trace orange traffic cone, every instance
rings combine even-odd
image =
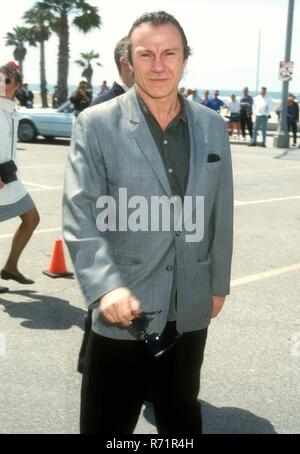
[[[65,260],[62,240],[56,240],[54,244],[54,246],[50,263],[49,270],[47,271],[43,271],[44,274],[52,278],[57,278],[61,277],[68,278],[73,277],[73,273],[67,271]]]

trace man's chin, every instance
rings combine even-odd
[[[142,89],[141,91],[151,98],[156,99],[162,99],[170,97],[173,93],[177,94],[177,90],[171,89],[158,89],[149,88],[145,89]]]

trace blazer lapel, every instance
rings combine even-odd
[[[130,129],[140,149],[144,154],[146,158],[169,197],[172,197],[172,192],[164,166],[158,149],[153,138],[143,114],[139,106],[136,96],[135,89],[131,88],[125,95],[120,98],[120,103],[123,115],[126,116],[130,124]]]

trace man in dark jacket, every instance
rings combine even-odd
[[[295,102],[294,96],[289,95],[288,100],[288,108],[287,115],[288,131],[292,130],[293,134],[293,147],[297,147],[297,124],[299,121],[299,107],[297,102]]]
[[[98,95],[93,101],[90,106],[93,106],[99,104],[114,98],[123,94],[133,85],[134,81],[133,73],[129,67],[127,61],[127,50],[128,38],[124,37],[117,43],[115,48],[114,53],[115,62],[117,66],[120,78],[117,82],[115,81],[110,89],[107,91]]]
[[[299,118],[299,108],[298,104],[295,100],[295,96],[293,94],[289,94],[287,104],[287,121],[288,131],[289,133],[291,129],[293,133],[293,144],[290,146],[296,149],[297,145],[297,134]],[[282,108],[281,103],[278,108],[276,110],[278,117],[280,117]]]
[[[75,116],[78,116],[80,112],[81,112],[90,105],[92,97],[92,96],[88,89],[88,85],[86,81],[82,80],[84,81],[81,81],[75,92],[73,92],[73,93],[69,99],[72,104],[74,104],[74,112]]]
[[[20,104],[20,106],[29,108],[33,108],[34,96],[33,92],[32,91],[28,89],[28,84],[26,83],[24,83],[22,87],[17,94],[16,97],[18,100]]]

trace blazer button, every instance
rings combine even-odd
[[[181,232],[179,231],[177,231],[176,234],[177,237],[181,236]]]
[[[173,270],[173,266],[172,265],[168,265],[166,268],[167,271],[172,271]]]

